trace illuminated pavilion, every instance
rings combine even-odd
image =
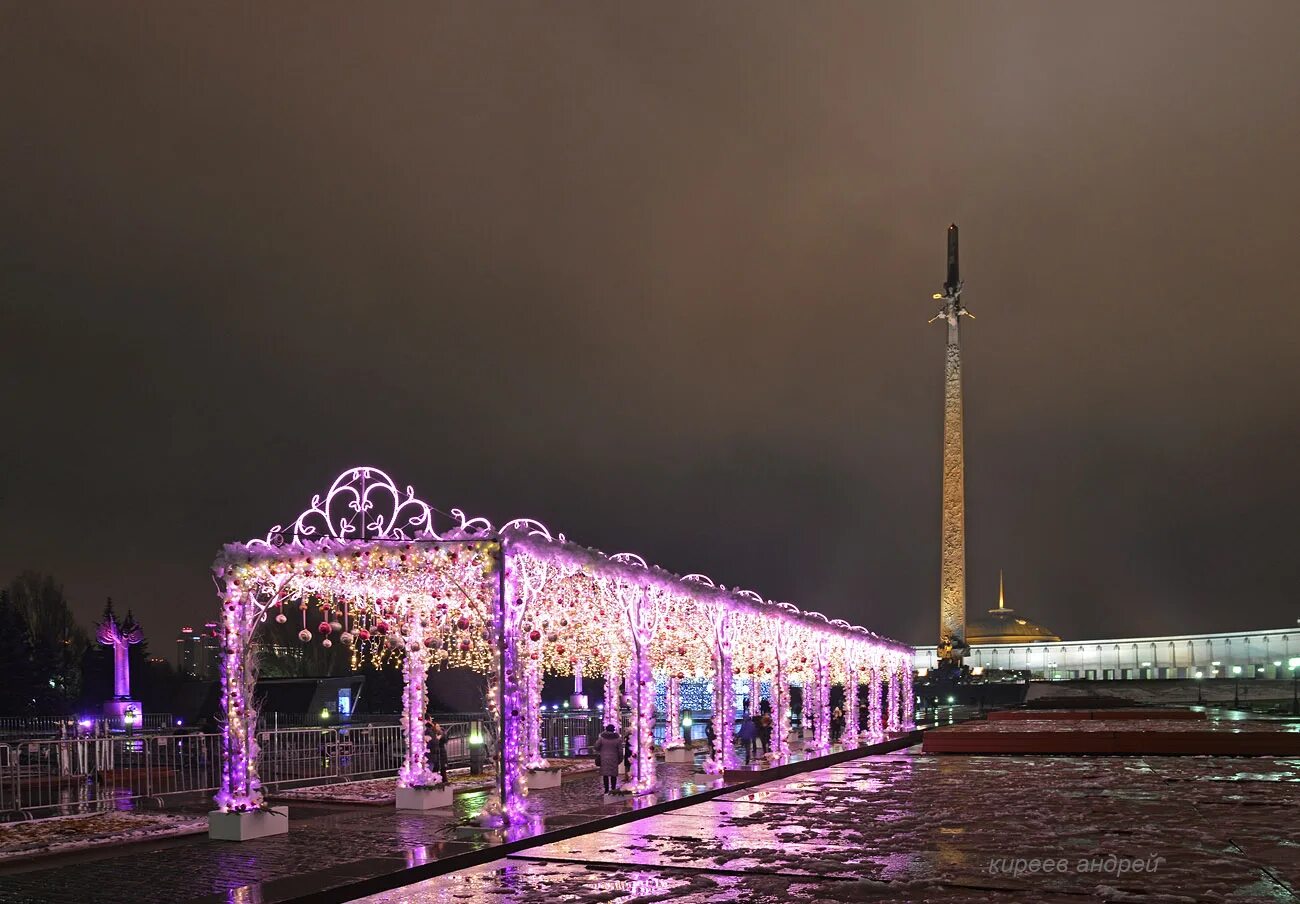
[[[629,779],[633,793],[655,788],[655,685],[666,684],[668,747],[681,746],[679,683],[687,678],[711,680],[716,750],[703,768],[714,775],[737,764],[733,741],[735,680],[770,683],[773,723],[789,725],[790,683],[800,684],[815,716],[814,752],[830,750],[830,688],[834,683],[849,688],[843,745],[859,744],[858,687],[870,686],[867,741],[912,725],[912,649],[868,630],[715,582],[700,573],[678,576],[629,553],[610,555],[576,544],[531,519],[515,519],[498,527],[452,508],[445,528],[435,529],[435,509],[373,467],[347,470],[290,525],[273,527],[263,539],[224,545],[212,568],[221,599],[222,677],[222,775],[211,820],[215,837],[247,838],[288,828],[246,829],[267,813],[258,772],[255,629],[268,618],[301,625],[301,642],[377,645],[403,657],[405,754],[398,778],[399,807],[425,794],[448,793],[428,763],[422,724],[427,704],[426,675],[431,667],[470,667],[487,676],[487,708],[497,722],[498,806],[488,815],[506,825],[526,820],[529,777],[549,768],[540,748],[541,684],[544,675],[605,674],[608,711],[618,711],[617,686],[626,683],[635,754]],[[779,758],[790,754],[785,732],[775,732],[772,752]]]

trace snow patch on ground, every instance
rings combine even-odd
[[[197,817],[162,813],[113,811],[92,814],[54,817],[38,820],[0,825],[0,863],[32,856],[80,850],[99,846],[201,833],[208,829],[206,816]]]

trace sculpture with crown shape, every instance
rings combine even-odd
[[[125,726],[140,726],[143,714],[140,703],[131,699],[128,651],[129,645],[141,643],[143,636],[142,629],[135,621],[129,610],[125,619],[119,622],[113,609],[113,604],[110,597],[106,604],[103,619],[97,626],[97,638],[99,643],[112,647],[114,676],[114,697],[105,703],[104,713],[111,718],[121,719]]]

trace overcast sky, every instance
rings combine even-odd
[[[180,626],[216,616],[208,567],[221,542],[264,535],[355,463],[381,467],[433,504],[499,519],[528,515],[604,551],[632,550],[678,573],[696,571],[921,644],[937,637],[943,326],[928,324],[944,274],[944,227],[961,224],[965,320],[968,610],[995,606],[998,569],[1005,568],[1008,602],[1069,639],[1295,625],[1300,567],[1296,327],[1300,192],[1300,3],[1132,3],[102,3],[0,3],[0,386],[0,579],[29,567],[56,574],[88,624],[109,595],[135,610],[160,653]]]

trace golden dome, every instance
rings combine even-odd
[[[1049,629],[1024,618],[1017,617],[1013,609],[1005,607],[1003,580],[1000,572],[999,585],[999,606],[988,611],[988,615],[968,620],[966,628],[966,642],[970,645],[986,645],[1061,641],[1060,637]]]

